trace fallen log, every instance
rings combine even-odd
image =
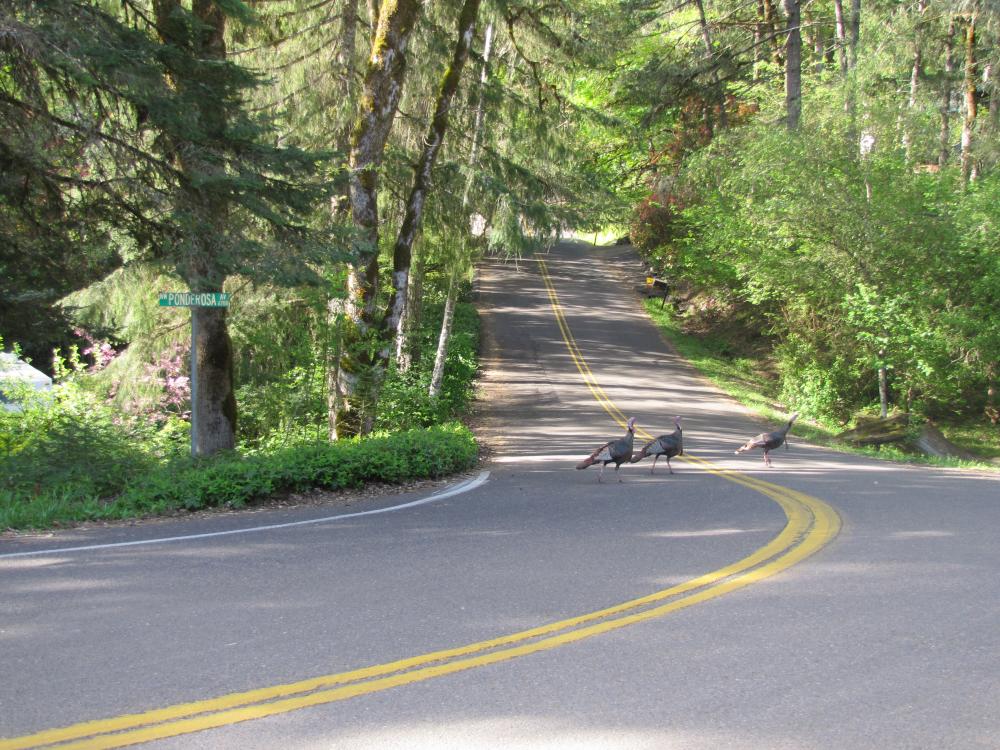
[[[909,426],[909,415],[904,413],[885,419],[860,417],[855,427],[837,435],[837,439],[855,446],[876,446],[885,444],[906,442],[910,439]]]

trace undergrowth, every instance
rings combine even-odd
[[[35,488],[7,481],[0,491],[0,529],[36,529],[83,521],[121,519],[212,507],[238,508],[274,494],[312,489],[336,489],[356,487],[368,482],[389,482],[438,477],[470,468],[477,460],[478,448],[471,431],[461,424],[450,424],[330,443],[326,441],[305,442],[270,453],[260,453],[243,456],[236,452],[198,459],[178,456],[157,468],[131,474],[119,492],[109,497],[99,483],[80,480]]]
[[[685,332],[677,315],[671,307],[662,307],[659,299],[647,299],[643,305],[663,335],[679,353],[718,388],[752,410],[764,420],[778,424],[785,421],[794,407],[779,402],[780,382],[764,374],[765,368],[750,358],[729,356],[729,343],[709,333],[696,335]],[[961,447],[981,457],[982,461],[968,461],[915,454],[890,445],[871,448],[850,446],[836,438],[847,426],[832,420],[800,418],[795,425],[793,433],[811,442],[846,452],[899,461],[956,467],[997,468],[990,460],[1000,457],[1000,431],[984,420],[937,424],[947,437]]]

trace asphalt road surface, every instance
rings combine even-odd
[[[634,288],[643,275],[629,249],[565,242],[535,260],[482,266],[477,288],[485,327],[480,435],[490,451],[484,466],[452,482],[450,493],[429,490],[379,497],[344,508],[307,507],[0,540],[0,738],[0,750],[27,747],[117,747],[146,742],[157,748],[506,748],[715,749],[1000,748],[1000,480],[994,475],[886,463],[820,449],[796,440],[765,470],[759,453],[735,456],[733,450],[765,426],[718,392],[673,354],[646,318]],[[641,436],[672,431],[675,414],[684,417],[686,457],[650,472],[650,461],[604,472],[573,469],[597,445],[623,434],[625,417],[636,416]]]

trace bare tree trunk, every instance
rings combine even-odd
[[[816,23],[815,19],[811,13],[806,13],[806,23],[811,33],[813,51],[815,56],[814,71],[816,74],[820,74],[824,71],[826,50],[823,26]]]
[[[986,367],[987,385],[987,391],[985,411],[985,416],[990,419],[993,425],[1000,423],[1000,410],[997,405],[997,363],[991,363]]]
[[[753,47],[754,51],[753,80],[758,83],[762,78],[761,65],[765,58],[763,50],[763,46],[766,38],[764,7],[763,0],[756,0],[757,16],[757,21],[754,27],[754,40]]]
[[[481,0],[465,0],[459,16],[457,40],[451,63],[448,67],[442,81],[435,111],[421,156],[414,170],[414,179],[406,206],[406,212],[394,246],[393,271],[394,292],[385,316],[384,327],[398,338],[408,289],[413,242],[420,229],[423,217],[423,209],[427,194],[430,189],[433,166],[447,130],[452,99],[456,93],[472,43]],[[379,352],[383,367],[388,362],[390,351],[388,344]]]
[[[462,202],[463,212],[468,207],[470,191],[473,183],[472,171],[477,162],[479,149],[481,144],[482,130],[485,114],[485,108],[484,103],[486,86],[489,75],[489,64],[492,48],[494,28],[492,21],[486,27],[484,40],[483,63],[481,69],[479,87],[475,112],[472,143],[467,162],[469,170],[465,183]]]
[[[403,314],[396,339],[396,365],[398,370],[402,372],[409,370],[412,365],[413,353],[413,332],[418,329],[421,316],[425,258],[426,252],[421,250],[421,246],[417,243],[415,250],[413,266]]]
[[[340,402],[340,396],[338,387],[343,338],[343,301],[338,298],[330,298],[327,303],[327,329],[333,337],[333,346],[327,348],[326,369],[326,382],[328,439],[334,442],[337,438],[337,415]],[[355,99],[356,80],[356,35],[359,18],[357,14],[358,0],[343,0],[341,39],[335,62],[341,79],[336,94],[342,101],[351,102]],[[331,211],[334,217],[343,219],[350,210],[350,187],[348,183],[341,192],[334,193],[331,197]],[[336,148],[340,153],[348,152],[350,145],[352,124],[349,119],[336,137]]]
[[[458,263],[451,271],[448,291],[442,324],[429,391],[429,395],[433,398],[437,398],[440,394],[443,382],[444,370],[450,336],[454,318],[454,312],[458,291]]]
[[[772,48],[772,58],[775,64],[779,65],[783,65],[784,61],[782,53],[783,45],[779,42],[778,23],[776,9],[773,0],[763,0],[765,25],[766,30],[771,40]]]
[[[839,62],[841,75],[846,78],[848,70],[847,36],[845,18],[843,6],[843,0],[834,0],[837,45]]]
[[[337,416],[339,404],[339,391],[338,386],[343,345],[343,301],[338,298],[332,298],[327,301],[327,338],[326,361],[326,383],[328,438],[331,442],[338,440],[337,429]]]
[[[882,419],[886,419],[888,415],[888,393],[887,368],[884,360],[885,354],[884,350],[879,350],[880,364],[878,371],[879,378],[880,412]]]
[[[944,57],[944,73],[941,99],[939,107],[940,125],[938,166],[942,168],[948,163],[950,152],[950,111],[952,91],[952,79],[954,72],[954,40],[956,32],[955,19],[951,16],[945,42]]]
[[[788,33],[785,48],[785,94],[787,118],[787,128],[794,131],[798,128],[801,111],[801,55],[800,4],[799,0],[785,0]]]
[[[381,375],[371,354],[371,337],[378,334],[379,327],[377,319],[379,226],[378,217],[378,173],[385,147],[399,104],[406,70],[406,48],[422,6],[421,0],[400,0],[383,5],[374,37],[357,118],[352,135],[350,155],[350,184],[352,216],[358,238],[354,248],[356,260],[349,266],[345,315],[345,339],[339,374],[340,398],[336,421],[338,437],[369,433],[374,420],[374,407]]]
[[[852,11],[849,30],[849,47],[848,66],[850,70],[854,70],[857,65],[859,40],[860,36],[861,6],[861,0],[852,0],[851,6]]]
[[[919,0],[918,7],[919,20],[917,24],[911,70],[908,110],[911,114],[904,127],[903,142],[907,162],[912,161],[912,146],[913,136],[911,131],[912,123],[908,120],[912,119],[912,114],[916,109],[919,84],[922,73],[922,56],[924,17],[926,10],[926,0]]]
[[[984,81],[987,85],[987,90],[989,94],[988,120],[991,133],[995,134],[1000,126],[1000,95],[993,71],[993,64],[989,63],[984,71]]]
[[[715,64],[715,56],[703,0],[695,0],[698,12],[703,43],[705,47],[706,57],[711,68],[711,76],[719,110],[719,118],[720,126],[725,130],[728,126],[728,117],[726,109],[725,92],[721,89],[719,76]]]
[[[973,13],[968,20],[966,31],[966,44],[964,90],[965,114],[961,138],[961,171],[963,184],[967,184],[976,178],[973,152],[973,135],[978,111],[978,99],[976,85],[976,75],[977,63],[975,46],[976,42],[976,15]]]

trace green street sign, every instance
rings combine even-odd
[[[230,293],[214,292],[203,293],[181,292],[160,292],[158,298],[159,306],[207,307],[230,307]]]

